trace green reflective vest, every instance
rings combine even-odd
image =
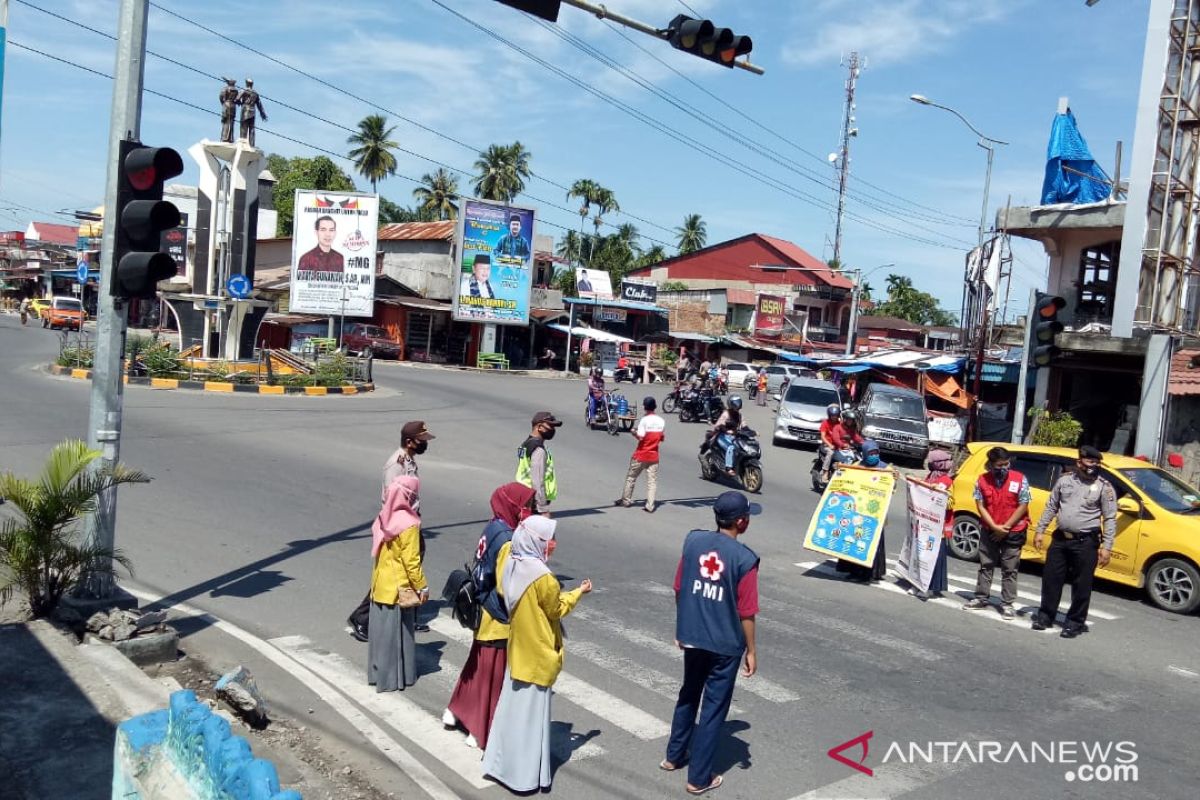
[[[528,487],[536,489],[532,482],[531,455],[536,449],[541,448],[546,452],[546,464],[544,480],[544,492],[547,502],[551,502],[557,497],[557,486],[555,474],[553,457],[549,450],[545,448],[542,440],[530,436],[519,448],[516,475],[514,480]]]

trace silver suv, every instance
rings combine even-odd
[[[858,406],[864,436],[875,440],[883,453],[917,459],[923,461],[929,449],[928,416],[924,397],[914,390],[877,383],[868,386]]]
[[[819,430],[821,424],[826,418],[828,405],[843,406],[843,400],[836,385],[831,382],[804,377],[792,379],[780,402],[773,435],[773,444],[778,445],[788,442],[817,445],[820,441]]]

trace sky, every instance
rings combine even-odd
[[[396,127],[398,174],[379,184],[383,197],[411,206],[414,180],[446,164],[467,192],[478,149],[519,139],[531,152],[534,177],[519,201],[538,208],[539,232],[560,236],[579,225],[576,202],[565,200],[565,187],[585,176],[613,189],[622,209],[608,221],[637,225],[646,247],[662,242],[670,253],[685,214],[702,214],[710,244],[754,232],[780,236],[828,260],[835,231],[836,172],[826,157],[838,149],[849,54],[855,50],[866,63],[859,77],[842,261],[864,271],[878,298],[890,272],[907,276],[951,311],[959,310],[965,254],[976,241],[986,160],[972,133],[953,115],[908,100],[916,92],[957,110],[988,136],[1008,143],[997,148],[988,220],[1000,206],[1038,203],[1048,136],[1059,98],[1066,96],[1097,161],[1112,174],[1117,140],[1131,146],[1149,0],[1104,0],[1090,8],[1079,0],[607,0],[609,9],[660,26],[687,9],[754,39],[752,61],[766,69],[765,76],[720,67],[566,5],[555,27],[491,0],[266,0],[258,2],[153,0],[147,36],[149,55],[143,108],[142,141],[184,151],[202,138],[219,138],[218,76],[254,79],[270,119],[259,121],[258,147],[287,156],[346,153],[348,131],[365,115],[383,112]],[[11,0],[0,129],[0,227],[23,230],[31,219],[66,222],[57,212],[92,208],[102,203],[112,81],[113,61],[118,0]],[[1044,286],[1047,258],[1036,243],[1016,243],[1010,316],[1023,313],[1029,288]],[[370,188],[346,160],[335,158],[361,188]],[[186,154],[184,182],[195,182],[196,170]],[[73,67],[23,48],[32,48],[75,63]]]

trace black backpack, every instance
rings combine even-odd
[[[482,607],[471,571],[464,564],[464,569],[457,569],[450,573],[442,593],[443,599],[449,604],[453,616],[464,628],[477,631],[481,622],[482,614]]]

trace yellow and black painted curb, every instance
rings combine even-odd
[[[315,396],[338,395],[352,395],[373,391],[375,387],[373,383],[364,383],[353,386],[331,387],[292,387],[249,384],[236,384],[228,382],[200,381],[124,376],[125,385],[137,385],[157,389],[169,389],[196,390],[223,393],[244,393],[264,395],[300,395]],[[47,368],[51,374],[91,381],[93,370],[67,367],[53,364]]]

